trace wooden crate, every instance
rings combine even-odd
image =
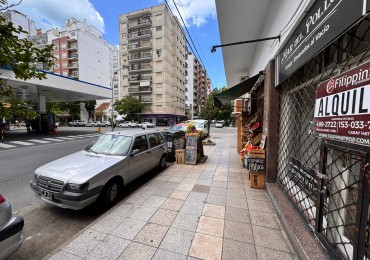
[[[252,150],[248,152],[248,157],[253,158],[265,158],[265,150]]]
[[[251,188],[264,189],[265,187],[265,174],[263,173],[261,173],[250,171],[250,180]]]
[[[177,149],[176,151],[175,149],[175,153],[176,163],[179,164],[184,164],[185,162],[185,149]]]

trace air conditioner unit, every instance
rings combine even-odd
[[[247,76],[241,76],[240,78],[240,82],[247,80],[249,77]]]

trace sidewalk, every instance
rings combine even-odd
[[[204,164],[190,165],[175,164],[169,167],[87,227],[72,240],[47,257],[49,259],[172,259],[176,260],[187,259],[298,259],[277,216],[266,190],[251,189],[246,171],[240,163],[239,157],[236,151],[236,134],[212,134],[212,140],[216,142],[216,146],[204,146],[205,154],[209,157]]]

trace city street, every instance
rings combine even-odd
[[[97,130],[94,128],[60,128],[60,133],[67,131],[78,131],[78,139],[69,138],[62,142],[54,142],[46,144],[40,144],[32,146],[24,146],[0,151],[0,167],[1,171],[0,180],[0,192],[6,196],[11,203],[14,215],[18,215],[23,217],[25,221],[24,234],[24,241],[21,247],[10,259],[40,259],[67,241],[82,229],[99,217],[104,211],[95,208],[94,205],[85,209],[78,211],[69,210],[58,208],[38,200],[34,195],[29,186],[29,182],[33,176],[34,170],[44,164],[51,161],[82,149],[97,137],[88,135]],[[152,172],[129,185],[119,199],[121,200],[129,195],[144,183],[151,179],[157,172]],[[212,128],[210,133],[227,131],[228,128]],[[103,133],[111,130],[110,128],[102,128]],[[157,127],[158,130],[164,130],[166,127]],[[38,136],[31,136],[33,141]],[[124,129],[119,128],[115,130],[126,131]],[[83,133],[86,133],[86,137],[82,139]],[[28,142],[23,137],[22,142]],[[25,138],[30,138],[26,134]],[[56,138],[56,136],[50,136]]]

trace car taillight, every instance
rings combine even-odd
[[[6,198],[2,195],[0,193],[0,204],[4,203],[6,200]]]

